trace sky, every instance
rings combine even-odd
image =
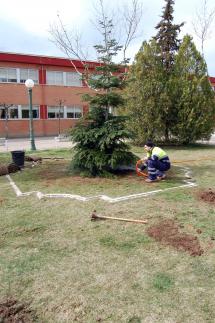
[[[35,1],[25,0],[0,0],[0,51],[50,56],[64,57],[66,55],[51,41],[52,37],[49,31],[51,26],[58,21],[57,15],[59,14],[61,19],[67,30],[77,30],[82,36],[83,46],[88,49],[89,55],[88,59],[95,59],[94,53],[92,47],[100,41],[98,32],[95,26],[95,11],[98,5],[97,0],[39,0]],[[144,40],[148,40],[156,34],[155,26],[161,20],[162,8],[165,4],[165,0],[140,0],[143,5],[143,14],[137,38],[132,43],[128,51],[128,56],[133,60],[141,45]],[[192,35],[197,48],[200,52],[201,48],[200,41],[194,32],[192,24],[196,19],[196,11],[201,11],[204,0],[175,0],[174,11],[174,23],[186,22],[179,37],[181,38],[186,34]],[[208,70],[210,75],[215,77],[215,18],[211,30],[210,37],[206,40],[205,45],[204,56],[208,66]],[[104,2],[107,12],[119,11],[122,6],[131,4],[132,0],[104,0]],[[208,4],[208,10],[210,11],[215,7],[214,0],[207,0]]]

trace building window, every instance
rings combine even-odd
[[[66,107],[66,118],[71,118],[76,119],[81,118],[83,114],[83,110],[82,107],[78,106],[72,106],[74,107],[69,106],[71,107]]]
[[[0,82],[11,82],[16,83],[17,81],[17,73],[15,68],[0,68]]]
[[[71,72],[53,71],[47,71],[46,74],[47,84],[50,85],[57,85],[70,86],[74,86],[81,87],[82,85],[82,78],[81,74],[75,72]]]
[[[66,72],[66,85],[69,86],[76,86],[81,87],[82,85],[82,76],[80,74],[73,72]]]
[[[32,79],[36,85],[37,84],[39,83],[38,72],[37,70],[31,69],[20,69],[20,83],[26,83],[24,82],[28,79]]]
[[[63,72],[59,71],[47,71],[46,77],[47,79],[47,84],[50,85],[64,85],[63,76]]]
[[[6,117],[6,112],[4,108],[0,108],[0,119],[5,119]]]
[[[16,106],[12,106],[14,107],[7,108],[5,109],[4,107],[0,107],[0,119],[18,119],[18,107]]]
[[[48,119],[53,119],[64,118],[64,107],[53,106],[49,106],[48,109]]]
[[[29,107],[27,106],[21,106],[21,119],[29,119]],[[32,108],[33,118],[35,119],[39,119],[39,107],[37,106],[33,106]]]

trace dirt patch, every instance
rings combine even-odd
[[[0,176],[6,175],[10,173],[14,173],[20,171],[21,169],[20,167],[13,163],[8,164],[10,165],[0,165]]]
[[[179,232],[179,228],[177,224],[172,220],[164,220],[155,225],[148,228],[147,230],[147,234],[151,237],[165,245],[168,245],[173,247],[178,250],[185,251],[186,251],[192,256],[198,256],[202,255],[204,251],[201,247],[197,237],[194,236],[189,234]]]
[[[32,156],[25,156],[25,161],[30,162],[36,162],[41,163],[42,161],[42,157]]]
[[[54,165],[48,168],[46,167],[40,169],[38,175],[43,181],[44,185],[48,187],[53,185],[53,182],[59,186],[69,187],[73,184],[79,184],[88,185],[89,184],[93,186],[102,185],[112,185],[114,180],[114,185],[120,185],[129,181],[129,183],[141,183],[140,178],[137,177],[135,171],[122,172],[115,176],[113,180],[113,178],[91,177],[93,178],[87,177],[83,177],[76,175],[69,175],[67,166],[62,161],[61,167]]]
[[[0,176],[3,176],[8,174],[9,172],[8,171],[8,167],[5,165],[0,165]]]
[[[28,305],[21,304],[17,301],[13,299],[7,299],[6,301],[2,302],[0,302],[0,322],[7,323],[30,323],[35,322],[36,317],[34,316],[32,312],[27,306]]]
[[[198,196],[202,201],[210,203],[215,204],[215,191],[214,191],[210,188],[206,191],[200,192],[199,191]]]

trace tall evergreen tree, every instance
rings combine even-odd
[[[96,69],[96,74],[90,77],[88,82],[92,88],[98,91],[93,95],[84,95],[83,100],[89,102],[90,110],[86,117],[81,120],[74,129],[70,130],[72,139],[76,144],[75,148],[76,152],[72,162],[73,167],[81,171],[86,175],[103,175],[114,170],[118,165],[127,165],[133,161],[135,157],[129,150],[129,147],[124,140],[130,138],[131,134],[125,127],[125,117],[113,115],[111,112],[124,103],[120,91],[125,85],[123,68],[113,62],[113,58],[119,51],[122,47],[118,45],[115,39],[110,38],[112,26],[112,21],[107,19],[100,21],[100,25],[104,32],[104,44],[94,46],[98,54],[98,58],[101,63]]]
[[[175,102],[177,112],[178,110],[177,118],[177,122],[174,129],[171,130],[180,143],[189,143],[201,139],[208,139],[215,128],[215,96],[208,78],[207,67],[204,59],[197,50],[191,36],[187,35],[184,38],[175,61],[174,76],[177,84],[176,97],[179,99]]]
[[[175,57],[180,45],[180,40],[178,39],[178,35],[184,23],[178,24],[173,23],[174,16],[173,18],[174,8],[173,8],[175,1],[173,0],[165,0],[166,4],[163,8],[162,18],[155,28],[159,31],[154,38],[157,44],[160,49],[160,53],[162,60],[163,67],[165,75],[163,81],[165,84],[165,88],[163,92],[163,96],[165,96],[166,103],[161,111],[162,121],[164,130],[165,142],[170,142],[171,130],[174,127],[175,121],[174,115],[175,111],[174,100],[172,100],[172,82],[171,80]]]
[[[151,50],[150,55],[148,55],[145,46],[143,52],[137,55],[135,65],[142,65],[144,71],[141,75],[136,72],[135,68],[131,71],[137,80],[141,81],[136,86],[136,91],[139,91],[139,96],[135,99],[138,101],[145,119],[146,121],[149,115],[153,115],[156,110],[157,120],[153,119],[148,122],[147,128],[149,132],[153,132],[152,137],[158,137],[167,143],[171,140],[171,135],[177,121],[176,105],[175,99],[176,101],[175,91],[177,87],[173,76],[175,56],[179,48],[180,42],[178,35],[183,24],[173,24],[173,11],[174,0],[165,0],[166,4],[163,10],[162,18],[156,27],[158,31],[156,36],[148,44],[148,48],[156,48],[156,50]],[[154,87],[152,86],[149,92],[148,85],[154,83]],[[133,85],[129,85],[130,92]],[[144,84],[140,84],[142,80]],[[137,89],[138,85],[141,89]],[[150,131],[150,126],[153,130]]]
[[[164,78],[165,77],[160,54],[159,56],[159,48],[154,40],[148,43],[144,42],[140,50],[136,56],[134,63],[130,69],[127,88],[125,92],[126,102],[126,112],[129,116],[127,124],[129,129],[134,132],[135,144],[142,144],[149,138],[157,141],[163,134],[163,124],[161,118],[161,105],[164,109],[167,103],[165,99],[165,94],[164,90],[165,86]]]
[[[154,38],[159,46],[161,50],[162,59],[164,67],[167,73],[170,73],[174,65],[174,60],[175,54],[178,50],[180,45],[180,40],[178,39],[178,35],[180,32],[181,28],[184,24],[185,23],[177,24],[173,24],[173,13],[174,11],[173,6],[175,2],[174,0],[165,0],[167,6],[163,7],[163,12],[161,21],[159,22],[155,28],[158,30],[157,34]]]
[[[208,78],[207,67],[203,57],[197,50],[190,36],[185,36],[179,50],[174,59],[174,68],[168,77],[164,68],[159,46],[155,41],[145,42],[136,57],[136,61],[130,70],[128,86],[126,92],[126,102],[127,112],[130,116],[129,121],[129,127],[134,130],[137,144],[143,144],[147,138],[151,138],[158,142],[160,141],[167,142],[166,137],[166,130],[168,127],[168,139],[172,142],[176,142],[185,144],[201,139],[205,139],[209,138],[215,127],[215,96]]]

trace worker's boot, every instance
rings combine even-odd
[[[158,181],[157,178],[153,179],[147,178],[145,181],[145,182],[150,183],[157,182]]]
[[[157,176],[158,181],[159,180],[163,180],[167,177],[166,176],[165,174],[161,176]]]

